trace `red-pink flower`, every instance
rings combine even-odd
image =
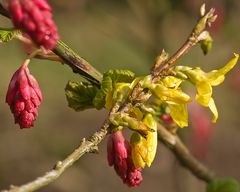
[[[208,149],[211,138],[212,138],[213,128],[211,121],[211,119],[206,111],[201,106],[196,103],[191,103],[191,105],[189,105],[189,109],[190,111],[189,115],[192,128],[192,139],[191,137],[192,143],[192,148],[194,155],[196,155],[198,158],[203,159],[207,156]]]
[[[114,166],[116,173],[120,176],[124,183],[131,187],[135,186],[139,186],[141,184],[142,178],[141,169],[139,168],[135,168],[132,161],[131,154],[131,147],[129,143],[124,137],[121,131],[117,131],[119,132],[112,133],[109,137],[108,142],[108,149],[107,147],[108,155],[108,162],[110,166]]]
[[[7,93],[6,100],[13,114],[14,114],[15,122],[19,124],[21,128],[29,128],[33,126],[37,115],[38,115],[38,108],[42,100],[42,96],[41,91],[37,82],[33,76],[31,75],[27,66],[30,60],[26,60],[22,66],[15,72],[10,82]]]
[[[46,0],[10,0],[8,6],[11,17],[15,27],[21,30],[27,34],[37,45],[42,46],[46,49],[53,49],[55,46],[59,37],[57,30],[57,28],[53,20],[52,19],[52,12],[51,8],[47,2]]]

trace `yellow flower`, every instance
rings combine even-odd
[[[135,132],[132,134],[131,138],[131,142],[132,158],[134,165],[137,168],[144,168],[146,164],[149,168],[155,157],[157,146],[157,124],[155,120],[151,114],[148,114],[144,117],[143,122],[144,124],[153,130],[155,131],[153,132],[148,132],[146,138],[143,138],[139,133]]]
[[[238,54],[233,54],[236,56],[228,62],[224,67],[218,70],[214,70],[208,73],[206,73],[199,68],[182,70],[183,73],[188,76],[189,79],[191,83],[192,83],[196,86],[198,93],[197,93],[195,98],[198,103],[205,107],[209,107],[212,112],[214,116],[213,117],[212,122],[216,122],[216,121],[218,117],[218,112],[214,101],[212,97],[212,86],[216,86],[223,82],[225,78],[225,74],[231,70],[236,64],[238,60],[239,56]]]
[[[180,128],[187,127],[188,125],[188,113],[186,104],[168,104],[169,109],[170,111],[170,115],[174,121]]]
[[[179,104],[186,103],[191,101],[191,98],[179,88],[179,87],[182,82],[182,80],[172,76],[169,76],[164,78],[159,82],[155,84],[154,85],[151,81],[151,77],[147,76],[144,79],[143,87],[146,88],[148,88],[152,93],[154,95],[161,101],[169,104]]]

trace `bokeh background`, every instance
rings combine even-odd
[[[54,10],[54,18],[58,26],[61,38],[102,72],[112,68],[131,69],[139,75],[147,74],[152,66],[157,55],[163,48],[170,53],[176,51],[190,33],[199,13],[200,0],[117,0],[49,0]],[[89,110],[78,113],[68,108],[64,93],[64,88],[68,80],[81,80],[80,76],[73,74],[68,66],[53,62],[33,60],[30,65],[31,72],[37,79],[40,85],[44,96],[35,127],[28,130],[20,130],[18,126],[14,124],[13,117],[5,101],[7,87],[12,75],[24,60],[25,54],[20,43],[15,40],[7,44],[0,44],[0,189],[6,188],[11,184],[23,184],[43,174],[48,170],[59,160],[67,156],[80,142],[81,138],[89,136],[99,128],[106,115],[106,111]],[[55,182],[38,191],[65,192],[75,192],[84,191],[89,192],[126,191],[199,192],[204,192],[205,184],[197,179],[179,165],[174,156],[163,145],[159,144],[156,158],[151,168],[146,168],[143,174],[144,180],[141,186],[136,188],[127,188],[116,175],[113,169],[108,166],[106,156],[106,139],[100,146],[99,154],[87,154],[68,170]],[[219,110],[219,120],[212,128],[210,142],[204,141],[206,154],[203,162],[221,176],[232,176],[239,180],[240,176],[240,120],[239,116],[240,110],[240,74],[238,65],[227,77],[225,82],[221,86],[214,89],[214,97]],[[217,21],[211,29],[214,40],[214,46],[209,55],[204,57],[198,45],[189,53],[178,62],[183,65],[200,66],[205,70],[210,70],[222,66],[233,57],[233,52],[239,52],[240,32],[239,22],[240,16],[240,0],[207,0],[207,7],[214,6],[219,16]],[[179,131],[182,137],[189,147],[193,147],[193,129],[187,128]],[[8,27],[12,24],[6,19],[0,16],[0,27]],[[186,87],[190,92],[192,87]]]

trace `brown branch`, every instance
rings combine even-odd
[[[72,166],[77,160],[85,154],[89,153],[93,153],[97,151],[98,149],[98,145],[106,136],[108,132],[108,128],[111,122],[107,121],[106,121],[100,130],[93,134],[88,140],[84,139],[82,139],[82,141],[79,147],[65,159],[62,161],[57,162],[53,169],[43,175],[43,176],[39,177],[32,181],[26,184],[19,186],[11,186],[9,190],[2,190],[2,192],[26,192],[35,191],[45,186],[54,181],[63,174],[65,170]]]
[[[0,3],[0,14],[6,17],[6,18],[10,18],[9,12],[5,9],[3,5]]]
[[[88,139],[87,140],[84,138],[78,148],[73,151],[67,158],[62,161],[58,161],[54,167],[53,168],[53,169],[41,176],[30,182],[20,186],[16,186],[12,185],[9,190],[3,190],[0,192],[28,192],[35,191],[53,182],[64,173],[64,171],[70,167],[77,161],[85,154],[90,153],[96,153],[98,150],[98,146],[104,139],[107,135],[109,131],[111,128],[111,123],[109,119],[110,119],[111,115],[116,113],[119,109],[119,105],[117,103],[111,110],[100,130],[96,132]]]
[[[151,72],[152,78],[156,81],[160,78],[160,74],[161,76],[165,70],[166,71],[175,64],[178,59],[187,53],[188,53],[189,50],[200,41],[205,40],[200,37],[206,28],[207,24],[208,25],[210,26],[212,22],[214,22],[217,17],[217,15],[214,15],[214,9],[210,9],[210,11],[205,14],[206,15],[201,16],[195,27],[194,27],[192,32],[188,38],[185,42],[176,53],[171,56],[170,58],[165,60],[161,62],[158,61],[160,60],[157,60]]]
[[[72,69],[74,73],[77,73],[84,77],[85,79],[94,84],[98,86],[99,86],[102,79],[102,74],[96,69],[87,61],[81,57],[76,53],[68,46],[63,42],[59,40],[57,43],[56,47],[53,50],[54,53],[61,58],[61,61],[63,61]],[[10,15],[8,11],[4,8],[4,7],[0,2],[0,15],[2,15],[9,19],[10,19]],[[25,43],[29,44],[29,42],[23,41]],[[23,38],[19,40],[24,40],[24,38]],[[46,59],[47,57],[43,58]],[[52,59],[52,58],[53,57],[49,58]]]
[[[158,132],[159,138],[174,154],[181,164],[183,166],[189,170],[194,175],[198,178],[206,182],[210,182],[215,178],[215,174],[212,172],[200,162],[192,155],[188,149],[177,135],[173,135],[166,129],[163,126],[159,125],[158,128]]]

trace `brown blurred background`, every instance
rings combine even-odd
[[[51,4],[54,8],[54,18],[58,26],[61,38],[102,72],[112,68],[130,69],[140,75],[148,73],[158,53],[164,48],[167,52],[172,53],[183,43],[191,31],[197,19],[199,7],[202,1],[198,0],[103,0],[50,0]],[[79,76],[72,73],[68,66],[63,66],[58,63],[35,60],[31,62],[30,68],[32,73],[37,79],[41,87],[44,96],[35,127],[28,130],[20,130],[18,126],[14,124],[12,115],[5,101],[7,87],[12,75],[21,64],[25,56],[20,43],[15,40],[7,44],[0,44],[0,189],[6,188],[11,184],[23,184],[43,174],[53,166],[55,162],[64,158],[80,143],[81,138],[89,136],[100,127],[106,115],[106,111],[89,110],[78,113],[67,107],[64,91],[65,84],[69,80],[81,80]],[[143,174],[144,180],[141,186],[136,188],[129,188],[125,186],[115,173],[113,169],[108,166],[106,158],[106,140],[100,146],[100,151],[99,155],[89,154],[80,159],[73,167],[68,170],[55,182],[38,191],[65,192],[78,192],[137,191],[142,192],[151,191],[174,192],[204,192],[205,185],[180,166],[172,154],[160,143],[156,158],[151,168],[146,168]],[[239,116],[240,110],[240,82],[239,65],[228,76],[222,86],[214,88],[214,97],[219,110],[219,120],[213,128],[214,132],[207,149],[208,155],[204,160],[205,164],[213,169],[221,176],[232,176],[240,180],[240,120]],[[233,57],[233,52],[239,52],[240,40],[240,0],[207,0],[207,7],[211,6],[216,7],[219,18],[211,30],[215,41],[212,52],[204,57],[198,45],[189,54],[180,60],[179,64],[194,66],[200,66],[207,71],[222,66]],[[187,144],[191,147],[191,127],[179,131]],[[5,19],[0,16],[0,27],[8,27],[12,25]]]

